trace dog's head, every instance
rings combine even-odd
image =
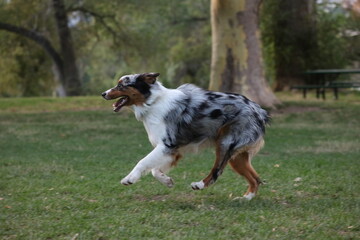
[[[119,98],[119,100],[113,104],[114,111],[117,112],[124,106],[137,105],[142,105],[151,94],[150,90],[152,85],[156,82],[156,78],[161,74],[158,73],[145,73],[141,74],[135,74],[122,76],[118,81],[118,84],[114,87],[101,94],[106,100],[110,100]]]

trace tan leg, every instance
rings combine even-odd
[[[261,182],[259,176],[254,169],[251,164],[250,154],[246,151],[246,152],[237,153],[237,155],[233,156],[229,162],[234,171],[241,175],[247,180],[248,184],[249,184],[248,189],[244,196],[246,198],[250,200],[250,199],[254,197],[258,190],[258,188]]]

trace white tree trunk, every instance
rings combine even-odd
[[[258,12],[261,0],[211,0],[211,7],[212,43],[212,55],[210,87],[211,90],[236,92],[242,94],[264,106],[271,107],[280,103],[266,82],[264,74],[260,38],[260,34],[258,26]]]

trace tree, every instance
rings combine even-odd
[[[211,76],[209,89],[216,90],[237,92],[245,95],[264,106],[272,107],[279,102],[265,80],[262,62],[262,56],[260,39],[260,33],[258,27],[259,9],[261,0],[211,0],[212,48]]]
[[[73,42],[70,30],[68,26],[68,22],[67,13],[64,4],[63,0],[53,0],[53,4],[54,14],[56,22],[58,34],[60,45],[60,49],[61,55],[63,59],[62,71],[60,72],[68,95],[72,96],[81,95],[81,83],[78,70],[76,63],[75,51],[74,50]]]
[[[263,13],[263,28],[264,43],[267,47],[272,46],[271,53],[268,60],[273,62],[273,76],[275,79],[274,87],[276,91],[288,90],[291,85],[303,84],[305,80],[302,73],[306,70],[314,68],[320,67],[321,61],[318,57],[319,53],[318,51],[316,21],[316,0],[303,0],[299,1],[289,0],[269,0],[264,2]]]
[[[62,96],[68,95],[72,96],[81,94],[81,83],[78,72],[72,39],[68,24],[67,14],[64,5],[63,0],[53,0],[54,16],[57,24],[58,34],[60,45],[60,51],[56,50],[50,40],[44,36],[39,32],[10,24],[2,22],[0,22],[0,29],[15,33],[28,38],[34,41],[44,49],[52,59],[55,66],[55,79],[59,77],[60,86],[58,94]]]

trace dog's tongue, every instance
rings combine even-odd
[[[124,106],[128,99],[127,97],[121,97],[118,101],[113,104],[114,112],[116,112],[120,111],[120,109]]]

